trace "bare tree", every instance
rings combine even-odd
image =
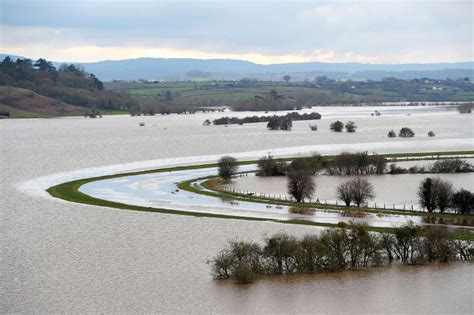
[[[315,183],[314,183],[311,175],[307,172],[303,170],[291,170],[288,174],[288,179],[287,183],[288,189],[288,193],[295,198],[297,202],[304,202],[304,198],[311,198],[315,190]]]
[[[234,157],[228,156],[223,156],[218,162],[218,175],[225,181],[231,180],[232,174],[233,176],[236,172],[238,168],[237,161]]]
[[[359,207],[363,203],[375,197],[375,195],[373,191],[373,184],[369,183],[367,179],[357,177],[350,181],[351,193],[353,202]]]
[[[351,200],[352,202],[352,197],[351,182],[346,182],[339,185],[336,190],[337,198],[343,201],[344,202],[346,206],[350,206]]]
[[[436,206],[442,213],[446,210],[451,203],[453,192],[453,186],[451,182],[438,178],[434,178],[436,179],[433,179],[433,189]]]

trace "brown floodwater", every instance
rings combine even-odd
[[[265,278],[245,287],[213,279],[206,261],[225,246],[228,240],[238,239],[259,241],[269,234],[282,231],[299,236],[320,231],[317,227],[288,225],[276,223],[192,217],[128,211],[76,204],[53,199],[39,193],[50,183],[51,175],[57,183],[68,179],[183,162],[191,163],[206,160],[195,156],[211,155],[210,160],[226,154],[258,158],[270,151],[280,155],[316,150],[322,153],[337,153],[343,150],[365,149],[378,152],[461,150],[473,150],[472,117],[434,108],[388,108],[312,108],[323,115],[317,132],[309,131],[308,122],[295,122],[292,132],[274,132],[266,130],[265,124],[252,124],[241,126],[202,126],[203,120],[219,118],[223,113],[145,117],[106,117],[94,120],[85,118],[0,120],[0,194],[0,313],[89,313],[234,313],[241,312],[266,314],[271,313],[473,313],[474,266],[471,262],[437,266],[377,268],[367,271],[294,277]],[[338,119],[355,120],[359,127],[354,135],[329,133],[329,122]],[[418,135],[412,139],[387,139],[387,129],[399,129],[405,126],[413,128]],[[431,129],[437,133],[433,140],[423,136]],[[382,112],[382,117],[369,117],[375,109]],[[236,116],[247,116],[255,113],[236,113]],[[145,127],[138,127],[141,121],[146,123]]]

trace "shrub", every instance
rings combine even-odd
[[[399,133],[399,137],[404,137],[402,138],[410,137],[414,137],[415,135],[415,134],[411,129],[407,127],[403,127],[400,131]]]
[[[428,134],[429,137],[434,137],[435,135],[436,134],[432,131],[429,131]]]
[[[282,176],[286,174],[288,167],[287,163],[275,161],[271,155],[266,156],[268,157],[263,157],[258,161],[257,165],[258,167],[257,176]]]
[[[356,122],[350,121],[348,122],[347,122],[345,126],[346,130],[346,131],[351,133],[356,131],[357,127],[355,123]]]
[[[396,134],[394,130],[390,130],[388,133],[388,137],[393,138],[391,137],[396,137]]]
[[[331,130],[335,132],[341,132],[343,130],[344,126],[343,122],[342,122],[338,120],[336,121],[331,123],[330,126],[330,130]]]
[[[313,125],[309,125],[309,126],[312,131],[317,131],[318,129],[317,125],[315,124],[311,124]]]

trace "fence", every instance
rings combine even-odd
[[[246,196],[256,197],[274,201],[293,202],[296,200],[289,195],[273,194],[236,189],[237,188],[221,187],[222,191],[234,194]],[[371,208],[383,210],[410,211],[426,212],[425,210],[416,205],[412,204],[403,204],[385,203],[375,202],[373,203],[368,203],[361,205],[365,208]],[[321,200],[317,199],[309,199],[304,201],[303,203],[311,204],[313,203],[331,206],[345,206],[344,203],[337,200]]]

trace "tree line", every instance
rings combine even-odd
[[[213,125],[222,125],[237,124],[241,125],[247,123],[255,123],[266,122],[268,123],[276,121],[286,120],[291,121],[310,120],[314,120],[321,119],[321,115],[317,112],[301,114],[297,112],[293,112],[283,116],[279,116],[275,115],[273,116],[251,116],[242,118],[234,117],[223,117],[213,120]]]
[[[386,265],[396,260],[404,264],[420,264],[434,262],[448,262],[456,260],[470,260],[474,252],[471,242],[462,241],[451,238],[445,229],[437,228],[419,227],[409,223],[399,227],[395,227],[392,234],[384,233],[370,233],[365,225],[356,225],[347,230],[342,222],[339,228],[325,230],[320,235],[308,234],[300,238],[283,233],[278,233],[266,238],[262,245],[255,242],[232,241],[210,261],[214,275],[218,278],[232,278],[238,283],[244,284],[252,282],[256,276],[291,274],[306,274],[370,268],[368,267]]]

